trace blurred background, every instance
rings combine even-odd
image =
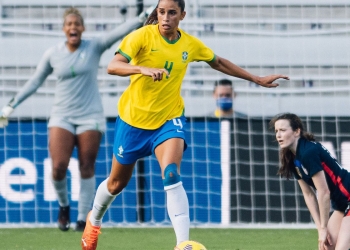
[[[285,74],[290,76],[290,81],[280,81],[279,89],[262,89],[251,83],[237,79],[232,79],[237,96],[235,100],[235,109],[254,116],[271,115],[288,110],[303,115],[349,115],[349,109],[343,107],[349,106],[349,63],[350,53],[347,48],[349,39],[349,3],[344,0],[299,0],[252,0],[242,1],[218,0],[214,2],[207,0],[188,0],[187,5],[187,15],[181,25],[184,30],[199,37],[220,56],[226,57],[238,65],[257,75]],[[86,23],[86,31],[82,38],[93,37],[107,31],[129,18],[137,15],[137,1],[77,0],[68,1],[22,0],[1,0],[0,4],[1,8],[0,45],[0,105],[5,104],[33,73],[36,65],[46,49],[64,39],[62,29],[62,14],[67,7],[73,5],[82,10]],[[186,113],[190,116],[203,116],[212,110],[215,104],[212,98],[213,82],[225,76],[211,69],[204,63],[191,63],[183,85],[183,95],[186,101]],[[99,84],[107,116],[116,116],[115,105],[120,95],[128,84],[128,79],[106,75],[106,66],[113,56],[117,44],[104,53],[100,65]],[[24,115],[30,113],[36,116],[47,116],[55,84],[55,77],[50,77],[35,96],[26,102],[14,115]],[[157,2],[146,0],[142,3],[147,7]]]

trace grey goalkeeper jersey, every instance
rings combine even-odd
[[[142,26],[137,17],[124,23],[112,31],[103,36],[89,40],[82,40],[78,49],[72,53],[67,48],[64,42],[50,48],[45,52],[39,63],[33,76],[27,81],[22,90],[17,93],[11,105],[15,107],[36,91],[43,83],[47,77],[52,73],[57,77],[57,81],[55,89],[55,94],[53,106],[51,112],[51,116],[59,116],[75,118],[86,117],[98,117],[103,115],[103,108],[98,88],[97,76],[98,72],[100,58],[104,51],[121,38],[136,28]]]

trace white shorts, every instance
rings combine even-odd
[[[77,135],[89,130],[95,130],[100,132],[103,133],[106,131],[106,119],[102,116],[98,118],[79,118],[57,117],[50,117],[48,125],[49,129],[51,127],[57,127],[65,129],[69,131],[73,134]]]

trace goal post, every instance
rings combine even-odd
[[[221,160],[220,159],[221,167],[221,182],[222,180],[221,189],[221,224],[228,226],[231,222],[231,123],[227,120],[222,120],[220,123],[220,146],[221,154],[220,152]]]

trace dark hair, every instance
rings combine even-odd
[[[84,21],[83,17],[78,9],[74,8],[75,7],[71,7],[67,9],[66,9],[63,15],[64,22],[63,23],[64,25],[66,17],[71,14],[73,14],[79,17],[83,26],[84,26]]]
[[[275,129],[275,123],[279,120],[288,120],[293,131],[297,131],[299,128],[300,132],[300,137],[306,139],[310,141],[315,141],[315,138],[313,134],[305,131],[303,124],[301,120],[297,115],[290,113],[284,113],[276,115],[274,118],[273,117],[269,123],[270,129]],[[293,176],[292,175],[292,169],[295,167],[294,162],[295,156],[291,151],[290,149],[286,148],[280,150],[280,163],[281,165],[277,173],[278,174],[288,179]]]
[[[160,1],[162,1],[163,0],[159,0],[157,5],[156,7],[148,17],[144,25],[146,25],[157,24],[158,22],[157,13],[157,9]],[[180,8],[182,13],[185,9],[185,1],[183,0],[173,0],[171,1],[177,2]]]
[[[215,92],[216,87],[219,86],[228,86],[232,87],[232,81],[227,79],[222,79],[218,81],[215,81],[214,86],[214,88],[213,92]]]

